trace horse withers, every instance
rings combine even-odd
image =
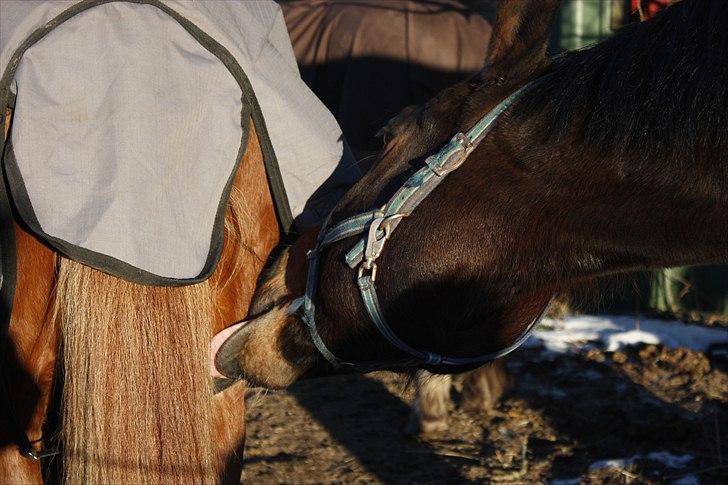
[[[517,342],[543,311],[551,297],[577,283],[602,274],[644,268],[728,261],[728,94],[728,4],[718,0],[703,2],[684,0],[647,22],[627,26],[600,44],[550,60],[544,55],[558,1],[501,2],[485,68],[475,78],[446,90],[426,104],[395,119],[387,128],[389,139],[374,168],[337,204],[323,239],[303,238],[280,258],[257,291],[253,308],[262,315],[242,327],[229,350],[229,370],[268,387],[285,387],[302,376],[331,372],[331,363],[357,370],[417,366],[440,374],[462,371],[478,364],[453,366],[436,357],[446,355],[465,363],[471,357],[497,354]],[[376,212],[404,185],[411,188],[413,171],[430,178],[424,166],[438,164],[442,156],[469,150],[467,159],[398,223]],[[378,307],[372,304],[371,289],[357,285],[357,275],[372,278],[372,266],[353,272],[349,263],[358,263],[363,244],[376,259]],[[496,106],[504,110],[477,148],[453,135],[470,131]],[[315,247],[315,292],[306,291],[307,251]],[[350,238],[341,222],[362,213],[365,232],[352,230]]]

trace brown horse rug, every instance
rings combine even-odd
[[[294,220],[299,227],[316,224],[358,175],[335,120],[301,80],[280,9],[273,1],[189,1],[161,0],[7,1],[0,2],[0,115],[14,112],[2,159],[6,186],[16,214],[40,238],[66,256],[115,275],[146,284],[178,285],[200,281],[212,273],[222,249],[224,212],[234,174],[247,144],[249,117],[253,119],[263,148],[268,179],[284,233],[290,231]]]
[[[406,106],[423,103],[447,87],[481,70],[484,62],[491,33],[491,20],[494,16],[495,0],[369,0],[361,1],[339,0],[280,0],[303,78],[337,118],[357,158],[379,152],[382,142],[374,135]]]

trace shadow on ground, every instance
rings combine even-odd
[[[623,483],[629,480],[647,483],[666,483],[692,474],[703,483],[724,483],[728,472],[725,432],[728,428],[728,376],[725,371],[726,355],[720,351],[706,354],[679,349],[671,350],[658,346],[642,346],[611,354],[598,350],[544,361],[538,350],[531,349],[519,352],[508,365],[516,377],[516,389],[494,410],[475,414],[456,409],[452,414],[447,432],[422,439],[406,437],[402,430],[409,414],[407,404],[411,396],[403,378],[386,372],[367,376],[340,376],[301,382],[288,391],[250,398],[248,447],[246,451],[245,480],[254,483],[529,483],[560,479],[577,479],[584,483]],[[631,457],[665,450],[675,455],[691,454],[694,458],[684,468],[672,468],[654,460],[638,459],[625,467],[589,471],[589,466],[600,460]]]

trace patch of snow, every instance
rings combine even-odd
[[[677,469],[685,467],[695,458],[689,454],[679,455],[675,455],[667,451],[652,452],[646,455],[637,455],[627,458],[612,459],[596,461],[589,466],[589,471],[596,471],[611,468],[626,469],[633,465],[637,460],[646,459],[659,462],[669,468],[673,468]]]
[[[590,472],[606,469],[612,468],[625,469],[630,467],[639,456],[639,455],[630,458],[614,459],[602,460],[592,463],[589,467]]]
[[[689,474],[671,482],[671,485],[700,485],[700,479],[695,475]]]
[[[612,334],[606,335],[606,347],[607,351],[613,352],[627,346],[643,343],[648,344],[661,344],[660,336],[640,330],[629,330],[631,331],[617,332]]]
[[[695,458],[689,454],[679,455],[674,455],[667,451],[650,452],[646,457],[651,460],[661,462],[666,466],[672,468],[684,468]]]
[[[613,352],[627,346],[641,343],[652,344],[661,344],[671,348],[683,347],[697,351],[705,352],[710,345],[728,342],[728,331],[721,328],[711,328],[688,324],[678,321],[671,321],[648,319],[639,319],[629,316],[570,316],[559,320],[544,318],[524,346],[534,348],[542,348],[542,358],[550,358],[557,354],[597,347]]]

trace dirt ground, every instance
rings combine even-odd
[[[389,373],[339,376],[302,382],[285,392],[249,392],[248,433],[243,483],[279,483],[302,484],[325,483],[542,483],[551,481],[555,484],[638,483],[728,483],[728,346],[714,347],[703,353],[652,345],[643,345],[612,353],[599,350],[547,359],[539,349],[520,350],[507,362],[517,385],[495,409],[472,414],[454,407],[447,432],[429,437],[409,437],[402,431],[408,417],[412,391],[403,377]],[[670,467],[646,455],[660,451],[694,456],[684,467]],[[632,462],[616,468],[600,468],[594,464],[601,460],[636,457]]]

